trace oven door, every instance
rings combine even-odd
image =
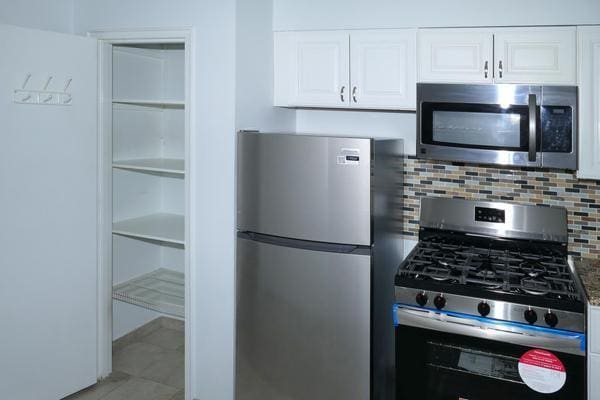
[[[585,336],[581,334],[557,331],[555,335],[548,329],[507,324],[475,317],[397,305],[394,310],[396,329],[397,400],[427,399],[436,400],[560,400],[586,399]],[[556,364],[541,360],[541,364],[531,367],[530,358],[535,359],[537,353],[547,354]]]
[[[418,84],[418,130],[417,155],[422,158],[507,165],[538,166],[542,165],[540,109],[542,89],[538,86],[520,85],[468,85],[446,84]]]

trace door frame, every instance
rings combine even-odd
[[[97,312],[98,324],[97,348],[98,356],[97,374],[99,379],[108,377],[112,371],[112,234],[112,48],[114,44],[134,43],[184,43],[185,49],[185,209],[185,232],[186,244],[184,248],[185,264],[185,399],[191,399],[194,365],[190,356],[194,351],[194,344],[191,339],[196,329],[192,319],[196,295],[193,285],[195,274],[193,269],[195,254],[192,244],[196,235],[195,212],[194,168],[196,164],[194,154],[191,150],[195,145],[195,128],[196,114],[194,106],[196,81],[195,76],[195,30],[191,26],[182,28],[155,28],[98,30],[88,32],[88,36],[97,38],[99,42],[98,51],[99,74],[98,85],[99,100],[98,105],[98,286],[98,308]]]

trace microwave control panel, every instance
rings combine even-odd
[[[569,106],[541,106],[542,137],[542,152],[567,153],[572,152],[573,142],[572,138],[573,124],[573,109]]]

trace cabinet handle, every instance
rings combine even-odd
[[[503,63],[500,59],[499,64],[499,78],[502,79],[503,77]]]
[[[487,61],[485,61],[484,68],[484,76],[486,80],[488,77],[489,66],[489,62]]]
[[[342,86],[340,92],[340,98],[342,103],[346,102],[345,101],[344,95],[345,87],[346,86]]]
[[[357,96],[356,98],[357,87],[355,86],[353,87],[352,96],[354,103],[357,103]]]

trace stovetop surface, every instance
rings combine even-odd
[[[462,234],[434,233],[423,230],[420,235],[420,240],[416,247],[398,269],[396,280],[396,285],[490,299],[500,300],[575,311],[580,311],[583,307],[582,297],[573,277],[567,259],[566,250],[558,246],[519,241],[505,241],[492,238],[472,237]]]

